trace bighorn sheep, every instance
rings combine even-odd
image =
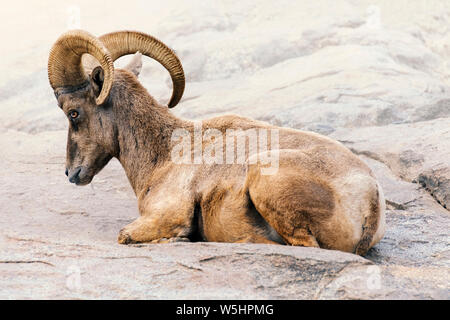
[[[269,124],[234,115],[223,116],[205,120],[201,124],[203,129],[225,134],[232,129],[240,139],[251,129],[276,131],[279,144],[276,150],[264,151],[248,150],[243,163],[174,162],[173,157],[176,144],[174,133],[180,130],[193,134],[189,141],[194,143],[196,126],[194,122],[177,118],[168,111],[181,100],[185,84],[183,68],[175,53],[160,41],[140,32],[124,31],[107,34],[98,38],[84,31],[77,30],[64,33],[52,47],[49,58],[48,76],[59,106],[69,118],[66,169],[70,182],[80,185],[89,184],[95,175],[114,157],[119,160],[138,199],[140,217],[120,231],[118,241],[123,244],[147,242],[198,241],[272,243],[335,249],[363,255],[382,238],[385,229],[384,202],[383,193],[372,172],[360,159],[339,143],[315,133],[273,126]],[[113,62],[120,57],[137,52],[155,59],[167,69],[173,82],[173,93],[167,107],[158,103],[136,79],[141,67],[131,66],[132,70],[114,69]],[[272,153],[276,154],[278,168],[271,174],[262,174],[265,164],[255,159]],[[203,139],[200,152],[207,150],[224,151],[223,139]],[[83,67],[82,57],[86,53],[96,58],[100,64],[88,75]],[[188,159],[195,157],[195,150],[189,150]]]

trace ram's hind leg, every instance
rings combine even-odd
[[[280,150],[279,167],[277,172],[271,175],[263,175],[258,164],[250,165],[246,183],[250,197],[257,210],[288,244],[299,246],[320,247],[330,247],[320,240],[327,238],[327,243],[330,236],[323,237],[324,233],[328,233],[330,225],[329,221],[333,217],[335,199],[329,186],[310,174],[307,162],[304,167],[298,163],[302,158],[302,154],[298,151],[290,151]]]
[[[318,243],[316,238],[310,233],[307,227],[302,227],[298,228],[295,228],[293,234],[291,235],[286,235],[286,241],[290,244],[295,246],[316,247],[320,247]]]

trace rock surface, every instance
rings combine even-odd
[[[404,180],[421,184],[445,208],[450,208],[450,117],[407,124],[395,124],[379,127],[370,127],[349,129],[345,128],[339,129],[330,136],[342,142],[356,154],[367,156],[384,163],[398,176]]]
[[[35,298],[210,299],[439,299],[450,299],[450,252],[449,248],[450,166],[450,2],[434,1],[344,1],[331,5],[329,1],[278,1],[276,6],[270,1],[221,1],[213,5],[198,1],[165,1],[164,6],[146,1],[111,2],[109,8],[84,0],[71,7],[52,0],[31,4],[11,4],[0,12],[0,21],[11,27],[0,30],[4,43],[16,44],[2,48],[0,91],[0,163],[4,170],[0,178],[0,298]],[[176,50],[184,65],[188,80],[184,98],[173,112],[179,116],[198,119],[231,112],[286,126],[319,132],[340,141],[361,157],[372,169],[383,187],[387,204],[387,231],[384,239],[363,258],[347,253],[309,248],[247,244],[185,243],[121,246],[116,241],[119,230],[138,216],[135,196],[119,163],[113,160],[94,180],[91,186],[80,188],[69,184],[64,174],[66,121],[57,106],[47,80],[46,67],[49,48],[67,26],[77,27],[77,11],[80,15],[81,27],[97,35],[125,28],[145,31],[162,39]],[[170,95],[170,81],[166,72],[156,63],[145,58],[140,80],[158,100],[167,101]],[[123,65],[128,60],[122,59],[116,65]]]

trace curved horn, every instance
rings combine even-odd
[[[174,52],[161,41],[149,35],[140,32],[132,31],[120,31],[103,35],[99,38],[108,49],[111,54],[111,57],[114,61],[122,56],[129,54],[133,54],[138,51],[147,56],[156,60],[166,68],[170,74],[173,84],[173,93],[168,105],[169,108],[176,106],[180,100],[183,94],[185,85],[185,78],[183,68],[180,61]]]
[[[86,31],[77,30],[67,32],[60,36],[51,49],[48,64],[48,75],[50,83],[53,89],[68,87],[78,87],[84,85],[89,80],[82,65],[82,58],[83,54],[87,53],[95,57],[100,63],[104,71],[104,82],[100,93],[96,100],[97,105],[102,105],[107,98],[111,89],[113,81],[114,69],[113,61],[107,49],[100,40]]]

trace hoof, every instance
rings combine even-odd
[[[190,242],[190,239],[185,237],[174,237],[169,239],[168,238],[167,243],[182,242]]]
[[[166,238],[159,238],[161,239],[156,239],[151,241],[150,243],[167,243],[168,241],[168,239]]]
[[[151,243],[160,243],[158,244],[167,243],[184,242],[189,242],[191,241],[187,238],[183,237],[175,237],[171,238],[162,238],[151,241]]]
[[[118,239],[118,243],[121,244],[129,244],[136,243],[127,232],[122,229],[119,234]]]

